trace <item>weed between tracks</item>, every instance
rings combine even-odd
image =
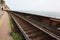
[[[10,23],[12,32],[10,32],[10,34],[13,38],[15,40],[23,40],[22,36],[18,33],[14,27],[14,24],[13,20],[9,14]]]

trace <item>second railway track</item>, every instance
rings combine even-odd
[[[26,40],[56,40],[56,39],[44,32],[37,28],[33,25],[24,20],[13,13],[10,13],[10,14],[19,27],[20,30],[23,34]]]

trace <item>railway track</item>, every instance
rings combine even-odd
[[[43,31],[33,25],[25,20],[14,13],[13,12],[11,13],[10,14],[18,26],[18,27],[24,36],[26,40],[58,40],[56,39]]]
[[[36,27],[37,28],[41,30],[50,35],[58,40],[60,40],[60,31],[54,28],[57,26],[53,27],[55,26],[47,26],[46,22],[45,24],[40,23],[41,22],[39,18],[38,22],[37,20],[36,22],[34,18],[32,18],[32,15],[28,14],[30,15],[26,14],[28,15],[24,14],[18,14],[20,13],[16,14],[16,13],[14,14],[20,17],[26,21],[30,23]],[[44,22],[43,21],[43,23],[44,23]],[[39,21],[40,21],[40,22],[39,22]]]

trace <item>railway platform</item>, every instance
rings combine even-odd
[[[7,12],[3,11],[1,11],[0,14],[0,40],[13,40],[11,36],[9,34],[11,31],[10,22],[9,17]]]

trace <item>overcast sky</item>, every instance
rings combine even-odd
[[[49,11],[60,12],[60,0],[5,0],[7,5],[13,10],[38,10],[36,11],[40,10],[45,11]]]
[[[35,13],[39,15],[46,15],[47,16],[55,17],[60,19],[60,0],[5,0],[6,4],[10,7],[11,10],[16,10],[16,11],[19,11],[19,10],[30,10],[30,11],[46,11],[46,12],[55,12],[55,13]],[[57,12],[57,13],[56,13]]]

